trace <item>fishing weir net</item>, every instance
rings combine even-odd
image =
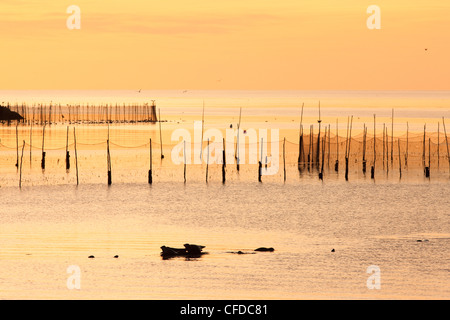
[[[448,180],[450,173],[448,138],[443,132],[410,132],[395,136],[385,131],[374,136],[365,130],[354,131],[351,136],[337,135],[327,128],[316,132],[282,129],[274,137],[270,128],[264,135],[235,130],[232,136],[227,136],[225,128],[216,131],[223,133],[221,138],[206,135],[199,139],[192,130],[185,129],[191,134],[190,140],[174,135],[175,130],[189,126],[163,122],[149,124],[121,125],[117,124],[89,125],[54,125],[40,126],[23,124],[0,127],[0,185],[5,186],[16,186],[20,169],[22,169],[22,185],[63,184],[76,183],[75,168],[77,164],[80,184],[105,183],[107,174],[112,171],[113,183],[147,183],[150,168],[153,174],[153,182],[202,182],[246,181],[289,182],[299,182],[303,179],[318,180],[357,180],[361,178],[370,179],[373,171],[373,178],[395,177],[404,179],[409,176]],[[41,166],[44,151],[46,160],[45,171]]]

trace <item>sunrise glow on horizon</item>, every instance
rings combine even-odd
[[[338,2],[329,0],[229,1],[174,0],[166,1],[88,1],[84,0],[64,1],[22,1],[0,1],[1,65],[2,75],[0,82],[0,89],[155,89],[330,90],[449,90],[450,52],[450,4],[439,0],[387,1],[383,0],[373,1],[347,0]],[[72,4],[81,8],[81,30],[70,30],[66,27],[67,9]],[[381,10],[381,30],[369,30],[365,24],[369,15],[366,11],[370,5],[378,5]]]

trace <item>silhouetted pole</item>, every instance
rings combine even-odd
[[[363,167],[362,170],[365,176],[366,170],[366,160],[365,156],[366,150],[366,138],[367,132],[366,127],[364,122],[363,133],[363,150],[362,163]]]
[[[79,181],[78,168],[77,149],[76,138],[75,126],[74,129],[74,142],[75,156],[76,172],[77,186],[79,185]]]
[[[408,156],[409,140],[409,125],[407,121],[407,128],[406,145],[405,162],[405,166],[408,167]]]
[[[286,182],[286,170],[285,155],[285,145],[286,139],[284,136],[283,145],[283,164],[284,178],[284,182]]]
[[[400,143],[400,139],[398,139],[398,149],[399,165],[399,172],[400,180],[402,176],[401,163],[401,156]]]
[[[45,170],[45,160],[46,152],[44,151],[45,139],[45,125],[44,123],[43,129],[42,146],[42,151],[41,168],[43,170]]]
[[[443,124],[445,137],[447,150],[447,154],[449,165],[449,176],[450,174],[450,152],[448,140],[446,130],[444,118],[443,116],[442,121],[443,119]]]
[[[17,170],[19,170],[19,157],[18,140],[18,123],[20,122],[17,122],[16,127],[16,144],[17,158],[15,166],[16,166]]]
[[[20,173],[19,184],[19,188],[21,188],[22,172],[22,170],[23,156],[25,145],[25,140],[23,140],[23,144],[21,157],[20,164]]]
[[[162,135],[161,122],[160,109],[158,109],[159,117],[159,125],[160,137],[161,153],[161,159],[165,158],[164,157],[163,150]]]
[[[376,155],[376,116],[374,113],[374,133],[373,150],[373,165],[371,168],[371,179],[374,179],[375,177],[375,173]],[[384,141],[383,143],[383,151],[384,149]],[[383,135],[384,137],[384,133],[383,131]]]
[[[66,171],[69,171],[70,167],[70,154],[68,148],[69,131],[69,126],[67,126],[66,144]]]
[[[259,164],[258,171],[258,181],[261,182],[262,182],[262,168],[263,152],[263,138],[261,138],[261,151]]]
[[[151,184],[152,184],[152,140],[150,137],[150,142],[149,146],[150,152],[150,168],[148,174],[148,183]]]
[[[335,165],[335,171],[338,172],[339,170],[339,138],[338,123],[338,119],[336,119],[336,149],[337,153]]]
[[[394,133],[394,109],[392,109],[392,121],[391,138],[391,165],[393,165],[393,158],[394,142],[394,137],[393,139]]]
[[[225,144],[225,140],[223,137],[223,143],[222,160],[222,183],[224,184],[226,181],[226,170],[225,172],[226,165],[226,161]]]
[[[187,163],[186,156],[186,142],[184,139],[183,143],[184,141],[184,150],[183,154],[184,158],[184,183],[186,183],[186,161]]]
[[[207,156],[206,171],[206,183],[208,183],[208,174],[209,158],[209,146],[210,142],[208,137],[207,144]]]
[[[31,122],[30,131],[30,166],[31,168],[32,158],[32,132],[33,122]]]

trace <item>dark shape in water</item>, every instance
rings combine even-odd
[[[87,258],[96,258],[92,255],[91,255]]]
[[[198,257],[203,254],[206,254],[201,250],[206,247],[205,246],[192,244],[184,244],[184,248],[176,248],[164,246],[161,247],[162,253],[160,254],[164,257],[183,256],[194,257]]]
[[[268,252],[273,252],[274,250],[274,248],[270,247],[271,248],[261,247],[256,249],[253,251]]]
[[[120,256],[116,255],[115,254],[114,258],[118,258]]]

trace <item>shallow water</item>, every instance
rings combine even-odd
[[[179,97],[193,112],[189,116],[176,113],[177,105],[169,106],[163,129],[165,159],[161,162],[159,150],[159,131],[157,125],[111,125],[112,186],[106,185],[106,126],[76,125],[77,132],[80,184],[76,186],[73,141],[70,137],[71,169],[65,172],[66,126],[59,124],[48,127],[46,136],[47,166],[44,173],[40,168],[41,127],[34,127],[31,163],[29,152],[29,128],[20,126],[19,137],[27,142],[23,160],[22,189],[18,188],[19,172],[14,165],[17,159],[14,127],[0,127],[0,190],[3,202],[0,208],[0,299],[373,299],[450,299],[449,264],[450,231],[449,208],[450,177],[445,150],[441,149],[440,167],[433,158],[430,180],[425,178],[421,165],[422,149],[412,150],[410,166],[403,164],[401,180],[395,158],[388,171],[383,170],[379,158],[375,181],[362,173],[359,155],[353,154],[348,182],[344,178],[343,166],[338,174],[325,163],[324,181],[319,180],[317,170],[299,172],[297,168],[298,139],[297,93],[288,94],[277,114],[255,107],[258,101],[274,102],[273,94],[242,93],[236,96],[240,102],[213,95],[216,107],[207,118],[210,128],[217,126],[222,129],[238,119],[236,108],[243,99],[249,99],[253,109],[246,123],[248,127],[280,128],[280,136],[288,139],[286,182],[281,167],[274,176],[264,176],[258,184],[256,164],[242,165],[238,173],[235,164],[227,163],[226,184],[221,183],[221,164],[209,164],[208,184],[205,180],[206,163],[187,165],[187,182],[183,183],[183,166],[171,163],[170,151],[178,141],[170,141],[170,135],[177,127],[192,130],[193,120],[201,120],[194,113],[202,108],[191,106],[202,94],[187,99]],[[180,247],[185,243],[205,244],[207,254],[197,258],[161,259],[161,245]],[[421,102],[430,98],[429,93],[406,98],[416,104],[403,114],[423,127]],[[323,112],[323,117],[346,116],[349,109],[340,109],[348,98],[335,93],[331,98],[338,105]],[[67,268],[74,264],[81,269],[81,289],[69,289]],[[442,93],[435,97],[431,114],[433,121],[450,111],[442,108],[449,95]],[[369,289],[367,268],[374,265],[380,268],[381,289]],[[147,184],[147,172],[149,167],[148,138],[154,140],[153,185]],[[396,97],[388,96],[381,99],[387,120]],[[276,248],[274,252],[253,252],[260,246]],[[360,116],[370,118],[372,111],[363,109]],[[365,98],[357,94],[350,108]],[[308,99],[316,99],[314,93],[309,93]]]
[[[133,184],[115,184],[109,187],[100,184],[26,187],[19,192],[16,188],[2,188],[4,202],[0,210],[1,223],[0,276],[2,283],[0,297],[9,299],[62,298],[223,299],[382,298],[449,299],[449,263],[448,250],[450,243],[448,200],[450,183],[350,183],[335,182],[323,183],[308,179],[286,184],[274,183],[191,183],[187,184],[170,182],[151,185]],[[175,258],[164,261],[159,254],[161,245],[178,247],[185,243],[205,244],[208,254],[196,259]],[[381,269],[381,290],[369,290],[365,284],[369,275],[365,271],[372,264]],[[69,265],[78,265],[81,270],[81,289],[69,290],[65,284],[70,275],[65,271]],[[274,247],[274,252],[251,254],[259,246]],[[249,254],[240,255],[233,253],[240,250]]]

